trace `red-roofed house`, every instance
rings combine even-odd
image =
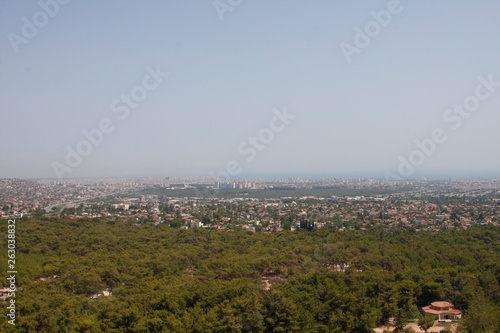
[[[441,301],[439,302],[434,302],[430,305],[422,308],[422,309],[426,314],[434,316],[435,320],[441,321],[450,320],[456,320],[461,319],[462,314],[461,310],[455,308],[453,304],[445,301]]]

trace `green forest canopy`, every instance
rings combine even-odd
[[[475,227],[467,230],[432,233],[418,233],[411,231],[384,233],[375,230],[340,232],[324,230],[271,233],[225,232],[195,228],[184,230],[148,223],[140,225],[111,221],[73,220],[62,218],[16,218],[17,320],[15,330],[5,319],[0,322],[0,331],[37,332],[285,332],[367,332],[392,317],[418,318],[418,308],[436,300],[448,300],[465,311],[465,323],[471,332],[494,331],[500,329],[500,229]],[[7,220],[2,220],[0,227],[2,266],[2,276],[7,276]],[[113,292],[111,297],[89,298],[107,289]],[[6,305],[0,308],[2,318],[6,318]],[[268,291],[263,279],[273,284]],[[483,326],[474,326],[479,320]]]

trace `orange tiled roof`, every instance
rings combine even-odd
[[[429,314],[461,314],[462,312],[462,311],[457,309],[445,310],[439,310],[431,309],[431,306],[427,306],[422,308],[423,311]]]
[[[462,313],[462,311],[458,309],[455,309],[453,304],[448,302],[442,301],[438,301],[440,302],[434,302],[430,305],[422,308],[423,311],[429,314],[435,314],[433,315],[442,314],[453,314],[457,315]]]
[[[454,307],[454,305],[452,303],[443,301],[438,301],[440,302],[434,302],[430,304],[434,307],[442,308],[449,307]]]

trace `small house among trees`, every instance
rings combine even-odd
[[[428,315],[434,316],[434,319],[438,321],[452,321],[461,319],[462,315],[462,311],[455,308],[453,304],[448,302],[442,301],[434,302],[430,305],[422,308],[423,312]]]

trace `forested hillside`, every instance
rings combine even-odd
[[[16,264],[17,268],[16,319],[15,331],[22,332],[324,332],[366,332],[394,317],[402,321],[419,316],[418,308],[436,300],[449,300],[465,312],[464,326],[473,332],[499,331],[500,327],[500,228],[472,228],[465,230],[434,233],[419,233],[412,231],[384,233],[375,230],[340,232],[321,230],[274,233],[226,232],[196,228],[183,230],[152,224],[134,225],[126,223],[57,218],[27,219],[16,219]],[[7,220],[3,220],[0,227],[1,247],[1,276],[7,277]],[[13,331],[13,327],[4,319],[0,321],[0,331]],[[112,296],[93,298],[104,290],[110,291]],[[0,308],[2,318],[7,318],[6,305]]]

